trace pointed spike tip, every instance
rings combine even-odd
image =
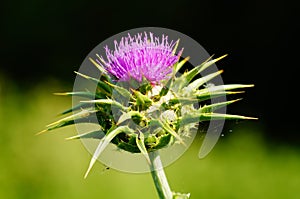
[[[68,92],[64,93],[53,93],[53,95],[64,96],[68,95]]]
[[[254,120],[258,120],[260,118],[252,117],[245,117],[245,119]]]
[[[79,71],[74,71],[74,73],[81,76],[82,75],[84,75],[78,72]]]
[[[99,70],[101,72],[105,74],[107,74],[106,71],[106,69],[104,68],[90,57],[89,58],[90,62],[96,66]]]
[[[222,56],[213,60],[216,62],[228,56],[228,54],[226,54]]]
[[[180,37],[176,42],[175,46],[172,53],[174,55],[175,54],[179,44],[180,41]]]
[[[48,131],[46,128],[45,130],[43,130],[35,134],[35,136],[41,135],[42,134]]]
[[[239,101],[240,101],[244,98],[240,98],[233,100],[227,102],[233,103]]]
[[[90,162],[89,166],[84,176],[84,179],[86,179],[92,168],[96,161],[97,160],[93,157]]]
[[[73,136],[65,138],[65,140],[70,141],[68,140],[73,140],[78,138],[78,136]]]

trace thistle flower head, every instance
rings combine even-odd
[[[235,119],[256,119],[254,118],[215,112],[237,100],[209,103],[208,100],[222,96],[240,93],[232,90],[245,88],[254,86],[239,84],[206,86],[209,81],[221,74],[222,70],[200,77],[200,73],[225,56],[208,60],[181,75],[176,75],[182,66],[187,62],[188,58],[179,61],[182,50],[175,54],[178,42],[168,42],[168,36],[154,37],[152,33],[142,33],[132,36],[123,37],[119,43],[115,40],[115,49],[111,50],[105,46],[107,60],[100,56],[97,62],[90,58],[91,62],[99,69],[102,75],[99,79],[94,78],[84,74],[76,73],[81,77],[96,85],[95,94],[88,91],[77,91],[59,94],[84,98],[80,103],[67,110],[63,114],[73,113],[49,125],[43,132],[73,124],[90,123],[99,125],[100,130],[91,131],[74,136],[68,139],[99,139],[99,143],[88,168],[87,175],[95,162],[109,144],[114,144],[119,149],[132,153],[141,153],[149,163],[149,154],[158,150],[177,144],[185,144],[185,140],[190,139],[191,129],[198,129],[202,122],[214,120]],[[144,84],[135,84],[137,81],[126,81],[133,79],[143,83],[144,77],[148,81]],[[112,76],[126,84],[117,84]],[[96,115],[97,121],[93,120]]]
[[[140,82],[141,82],[144,76],[150,83],[156,84],[160,82],[161,80],[168,79],[169,75],[173,71],[173,66],[178,60],[182,51],[182,49],[177,56],[175,53],[176,49],[176,42],[171,41],[170,43],[167,36],[162,35],[161,39],[158,37],[154,37],[153,33],[149,33],[149,35],[145,32],[144,34],[140,33],[132,37],[129,33],[127,37],[122,37],[119,43],[116,41],[114,42],[115,46],[114,50],[109,49],[107,45],[105,48],[107,60],[105,61],[102,56],[97,62],[102,66],[110,73],[118,79],[123,81],[129,80],[131,78],[135,79]]]

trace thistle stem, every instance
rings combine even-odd
[[[173,194],[168,183],[165,173],[163,169],[162,163],[158,152],[154,151],[156,152],[153,152],[149,153],[150,163],[151,174],[157,191],[160,199],[171,199],[173,198]]]

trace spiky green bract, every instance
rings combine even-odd
[[[196,128],[199,122],[212,120],[235,119],[256,119],[237,115],[223,114],[214,112],[221,108],[238,100],[235,100],[211,104],[207,102],[210,99],[231,94],[241,93],[241,91],[231,91],[254,86],[239,84],[210,86],[206,86],[209,81],[224,71],[219,71],[200,78],[197,78],[201,72],[225,56],[215,59],[209,59],[193,69],[176,78],[176,74],[183,65],[190,59],[186,58],[174,64],[172,77],[162,82],[158,85],[154,85],[145,78],[140,82],[132,78],[125,82],[119,82],[112,80],[105,68],[104,68],[91,59],[92,63],[98,68],[103,75],[99,80],[81,73],[75,72],[81,77],[97,85],[96,93],[91,93],[87,91],[62,93],[58,95],[76,96],[86,98],[77,105],[62,113],[64,115],[73,112],[72,114],[49,125],[43,132],[77,123],[89,123],[93,122],[99,124],[99,130],[78,135],[68,138],[69,139],[99,139],[100,143],[94,154],[88,170],[87,175],[96,160],[104,149],[109,143],[113,143],[120,149],[133,153],[142,153],[149,162],[148,152],[153,152],[176,143],[183,144],[185,139],[189,134],[190,128]],[[177,194],[175,198],[187,198],[187,196]],[[97,122],[91,118],[96,116]]]

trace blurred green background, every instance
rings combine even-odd
[[[71,99],[66,97],[52,96],[52,92],[69,89],[56,81],[50,80],[32,88],[28,91],[22,91],[8,82],[1,82],[0,97],[0,130],[1,134],[0,145],[0,198],[11,199],[19,199],[90,198],[107,198],[111,199],[140,198],[150,199],[157,198],[155,189],[150,174],[129,174],[107,169],[98,162],[87,179],[83,179],[83,175],[86,170],[91,157],[79,141],[67,141],[63,139],[76,133],[74,127],[68,127],[38,136],[34,134],[44,128],[45,124],[55,120],[57,114],[71,105]],[[200,160],[197,156],[201,142],[201,138],[197,137],[192,146],[178,161],[166,168],[166,172],[173,190],[181,192],[191,192],[193,198],[230,199],[267,198],[280,199],[284,198],[293,199],[299,198],[300,169],[300,152],[299,148],[286,145],[275,145],[263,138],[264,128],[258,122],[246,121],[238,124],[228,122],[223,135],[212,152],[205,158]]]
[[[0,10],[0,172],[0,199],[40,199],[85,198],[130,199],[141,198],[150,199],[157,198],[156,193],[150,174],[128,174],[106,169],[99,162],[93,169],[89,177],[84,181],[83,176],[91,157],[79,141],[67,141],[63,139],[77,133],[72,126],[39,136],[34,135],[48,124],[57,119],[56,115],[71,105],[71,99],[52,95],[53,92],[70,91],[75,77],[73,71],[78,69],[85,56],[98,44],[112,35],[133,28],[151,26],[170,28],[190,36],[202,45],[209,53],[218,56],[229,53],[229,57],[221,61],[218,67],[225,70],[222,76],[225,83],[252,83],[256,85],[241,96],[244,100],[228,107],[228,112],[249,116],[258,117],[259,121],[227,122],[224,129],[224,133],[214,149],[206,158],[199,160],[197,156],[202,137],[197,137],[191,148],[175,163],[165,169],[173,190],[181,192],[190,192],[192,199],[204,198],[217,199],[258,199],[262,198],[281,199],[298,199],[300,183],[300,135],[298,125],[298,100],[296,96],[299,76],[295,71],[298,66],[296,59],[299,51],[295,41],[300,33],[297,27],[299,16],[298,6],[291,1],[249,1],[227,0],[191,1],[187,3],[179,0],[165,1],[151,1],[145,5],[138,1],[116,1],[70,0],[62,1],[13,0],[1,2]]]

